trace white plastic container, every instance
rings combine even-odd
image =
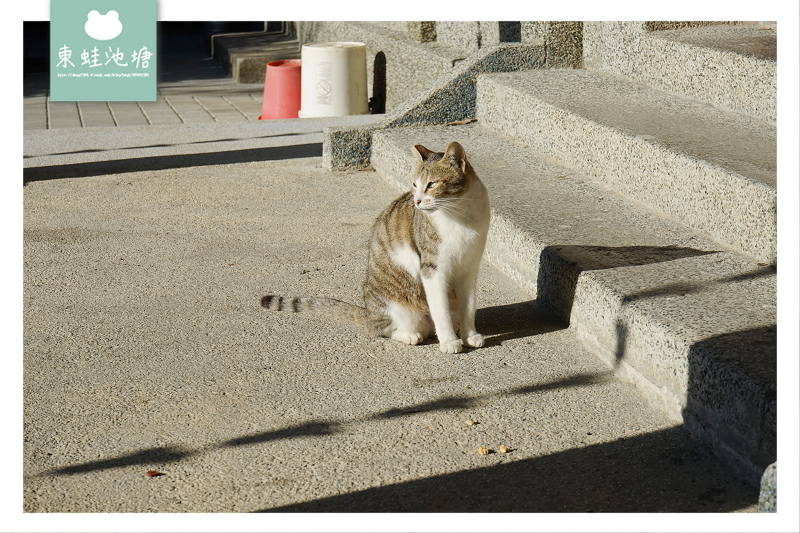
[[[331,43],[303,45],[301,55],[303,65],[301,83],[301,108],[298,115],[301,118],[342,116],[368,113],[366,65],[366,44],[357,42],[333,42]]]

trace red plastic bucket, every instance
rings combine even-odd
[[[265,83],[262,107],[262,113],[258,120],[290,118],[298,118],[298,114],[301,104],[301,60],[297,59],[275,61],[268,63],[266,68]]]

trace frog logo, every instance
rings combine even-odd
[[[99,11],[95,10],[91,10],[87,16],[87,20],[84,26],[84,30],[88,36],[96,40],[106,41],[111,40],[117,37],[121,34],[123,27],[120,21],[118,12],[114,10],[109,10],[105,15],[101,15]]]

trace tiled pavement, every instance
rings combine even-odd
[[[24,103],[24,131],[48,129],[191,124],[221,122],[257,122],[261,112],[264,84],[238,84],[222,66],[211,57],[206,42],[210,37],[201,33],[192,33],[181,27],[172,30],[159,52],[157,100],[153,102],[54,102],[49,99],[49,74],[45,72],[25,72],[23,97]]]
[[[263,84],[239,84],[227,77],[215,79],[191,80],[163,85],[159,85],[156,102],[52,102],[44,89],[24,97],[24,130],[93,127],[166,125],[188,123],[235,122],[256,122],[261,112],[263,93]],[[227,76],[223,71],[220,76]]]

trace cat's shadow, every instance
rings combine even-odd
[[[504,341],[520,338],[530,337],[565,329],[569,326],[549,312],[536,299],[520,302],[483,308],[476,311],[475,319],[476,329],[486,338],[483,348],[502,345]],[[439,344],[435,334],[423,340],[422,345],[432,345]],[[467,352],[475,349],[464,344],[463,350]]]
[[[527,301],[489,307],[476,310],[476,329],[485,336],[485,347],[497,346],[508,340],[539,335],[565,329],[569,326],[549,312],[536,300]]]

